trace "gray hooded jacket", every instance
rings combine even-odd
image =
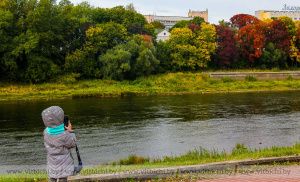
[[[74,170],[74,161],[70,149],[76,146],[76,139],[74,133],[68,130],[56,135],[50,135],[45,128],[44,133],[44,144],[46,148],[47,152],[47,173],[50,178],[65,178],[73,174]],[[42,118],[45,125],[47,127],[55,128],[63,124],[64,118],[64,112],[59,106],[53,106],[46,109],[42,112]]]

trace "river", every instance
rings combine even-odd
[[[156,96],[125,97],[111,98],[85,98],[75,99],[0,101],[0,109],[0,157],[2,165],[37,165],[46,164],[46,151],[43,144],[43,134],[44,127],[41,117],[41,112],[48,107],[55,105],[62,107],[70,119],[78,140],[78,144],[84,165],[96,165],[105,162],[119,161],[120,158],[125,158],[132,154],[153,158],[182,154],[200,147],[207,149],[225,150],[229,152],[238,143],[243,143],[251,148],[268,147],[274,145],[279,146],[292,145],[299,141],[300,125],[299,119],[300,115],[300,91],[295,91],[282,92],[238,93]]]

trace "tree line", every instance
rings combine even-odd
[[[106,79],[121,80],[126,79],[133,80],[139,77],[168,72],[185,71],[199,71],[207,69],[230,69],[257,68],[264,69],[281,68],[286,69],[297,66],[297,62],[300,61],[299,51],[300,43],[300,34],[299,23],[287,17],[282,17],[261,21],[250,15],[241,14],[233,16],[229,22],[220,21],[218,26],[204,22],[203,18],[197,17],[189,21],[179,21],[171,30],[171,35],[168,41],[156,41],[156,28],[165,28],[162,24],[155,22],[149,24],[143,16],[137,12],[132,4],[110,8],[95,7],[86,2],[75,5],[68,0],[62,0],[58,3],[53,0],[0,0],[0,79],[4,81],[38,83],[52,81],[74,79]]]

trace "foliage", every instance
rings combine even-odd
[[[101,71],[102,74],[105,79],[123,80],[124,78],[129,79],[134,79],[141,76],[147,76],[151,74],[151,72],[157,68],[159,63],[155,56],[155,49],[153,45],[146,42],[144,37],[135,35],[130,41],[124,44],[121,44],[107,51],[107,53],[99,57],[99,62],[102,66]]]
[[[174,65],[179,69],[188,70],[195,70],[196,66],[201,67],[207,67],[207,62],[211,60],[211,56],[215,51],[215,39],[216,31],[214,26],[204,23],[202,23],[201,27],[201,31],[197,32],[194,32],[188,28],[175,28],[172,32],[169,40],[171,52],[171,56],[173,60],[172,63]]]
[[[191,20],[182,20],[176,23],[173,27],[168,30],[170,31],[171,33],[173,29],[176,28],[184,28],[188,27],[188,25],[192,24],[196,25],[201,26],[201,24],[205,22],[204,18],[200,17],[195,17]]]
[[[235,39],[234,38],[234,34],[232,30],[223,26],[216,26],[216,39],[217,45],[216,54],[214,57],[214,63],[221,67],[223,66],[230,67],[234,62],[238,61],[238,52]]]
[[[274,20],[270,18],[268,18],[261,21],[263,22],[263,23],[267,25],[271,24]]]
[[[100,68],[101,70],[101,65],[97,63],[98,57],[103,54],[108,50],[119,44],[123,43],[127,39],[126,34],[126,29],[121,25],[113,22],[109,22],[111,23],[102,24],[89,28],[86,32],[87,40],[82,49],[80,50],[78,49],[72,53],[67,55],[66,59],[65,68],[66,72],[68,70],[74,73],[80,73],[82,77],[87,78],[101,78]]]
[[[202,17],[195,17],[191,20],[190,20],[189,24],[193,24],[196,25],[201,26],[201,24],[205,22],[204,18]]]
[[[189,24],[188,27],[190,29],[194,32],[196,32],[200,30],[200,26],[193,24]]]
[[[131,53],[128,51],[123,50],[123,45],[119,45],[110,50],[108,50],[106,54],[102,55],[99,59],[99,61],[102,65],[101,72],[103,76],[104,79],[106,79],[123,80],[124,76],[124,72],[125,73],[129,71],[131,67],[130,66]]]
[[[160,73],[164,73],[168,71],[172,71],[173,67],[171,63],[172,62],[171,55],[170,42],[168,41],[165,42],[161,40],[157,43],[156,47],[157,49],[157,59],[160,60],[160,63],[158,72]]]
[[[278,21],[279,20],[285,23],[286,26],[288,30],[288,34],[291,36],[297,35],[296,34],[296,25],[294,21],[289,17],[285,16],[280,16],[282,17],[278,17]]]
[[[299,50],[295,45],[296,40],[296,36],[295,37],[294,35],[290,41],[291,45],[290,48],[289,55],[292,60],[294,60],[298,62],[300,62],[300,54]]]
[[[138,13],[133,4],[108,8],[95,7],[86,2],[75,5],[68,0],[57,2],[53,0],[2,0],[0,4],[0,79],[9,82],[41,83],[51,81],[68,82],[72,83],[79,79],[86,79],[103,78],[119,80],[126,79],[134,79],[152,74],[179,71],[189,71],[211,69],[246,68],[276,69],[296,67],[300,59],[300,34],[299,21],[294,22],[291,18],[287,17],[274,18],[261,21],[251,15],[241,14],[235,15],[230,19],[230,23],[223,20],[219,22],[220,26],[213,26],[204,22],[203,18],[197,17],[187,21],[179,21],[174,27],[170,29],[171,33],[170,39],[165,42],[156,42],[155,28],[164,28],[162,24],[158,22],[148,23],[144,16]],[[75,77],[65,75],[79,75]]]
[[[0,2],[0,36],[1,40],[0,47],[0,78],[11,81],[34,82],[43,82],[53,80],[57,77],[66,73],[81,73],[81,78],[92,78],[99,77],[99,69],[97,62],[98,57],[113,47],[123,43],[127,39],[127,35],[132,35],[139,32],[130,31],[131,27],[138,26],[142,28],[143,34],[150,35],[154,35],[155,30],[153,26],[148,24],[144,16],[136,12],[132,4],[125,7],[119,6],[110,9],[96,8],[85,2],[80,3],[76,6],[67,0],[62,0],[57,3],[52,0],[47,0],[35,1],[36,0],[23,1],[5,0]]]
[[[259,58],[262,54],[262,50],[265,45],[265,37],[262,31],[261,26],[257,25],[250,24],[243,27],[239,30],[238,29],[238,34],[236,38],[237,42],[237,43],[239,46],[240,53],[243,58],[249,58],[250,62],[254,63],[254,58]]]
[[[233,80],[229,77],[225,77],[227,76],[223,77],[222,77],[221,81],[225,83],[232,82]]]
[[[243,14],[238,14],[234,16],[230,19],[232,26],[233,27],[238,27],[236,28],[240,29],[245,26],[248,25],[255,25],[259,23],[260,21],[259,19],[251,15]]]
[[[281,50],[280,49],[276,49],[275,45],[273,43],[269,43],[266,47],[261,57],[261,65],[264,65],[265,67],[270,69],[275,67],[279,67],[286,59],[285,53]]]
[[[257,78],[253,77],[255,76],[250,75],[248,76],[246,76],[245,79],[246,81],[253,82],[257,81]]]
[[[155,29],[165,29],[165,25],[158,21],[154,21],[154,22],[149,23],[152,25],[153,25]]]
[[[223,20],[218,21],[219,25],[219,26],[223,26],[227,28],[231,27],[230,26],[230,22],[228,22],[223,19]]]
[[[266,29],[265,31],[266,39],[266,45],[270,44],[268,43],[273,43],[275,46],[275,48],[285,52],[286,53],[288,53],[290,49],[290,41],[291,37],[292,36],[288,35],[288,31],[284,23],[280,20],[274,20],[276,21],[272,21]]]

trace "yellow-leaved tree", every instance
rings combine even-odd
[[[297,25],[295,21],[293,21],[290,17],[284,16],[282,16],[277,19],[283,21],[285,23],[288,30],[288,33],[291,37],[290,43],[289,56],[293,62],[294,61],[300,62],[299,50],[296,45],[297,41]]]
[[[300,54],[299,50],[296,46],[295,44],[297,40],[296,37],[297,36],[293,36],[291,40],[290,41],[291,43],[289,55],[292,60],[294,61],[294,60],[298,62],[300,62],[300,57],[299,53]]]
[[[181,71],[192,70],[196,69],[196,67],[207,67],[207,62],[211,60],[211,54],[215,53],[216,45],[215,38],[216,32],[215,27],[206,23],[202,23],[200,30],[185,28],[175,28],[171,31],[171,35],[169,41],[170,48],[171,52],[172,64],[176,69]]]

